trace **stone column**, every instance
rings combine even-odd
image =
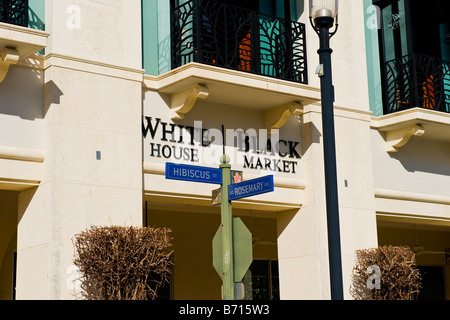
[[[75,269],[72,262],[74,254],[72,239],[74,235],[93,225],[142,225],[142,145],[141,120],[142,112],[141,27],[140,1],[78,1],[59,0],[46,2],[46,29],[50,33],[49,44],[45,52],[44,71],[44,124],[45,150],[44,175],[40,186],[35,189],[23,192],[19,196],[18,253],[18,299],[73,299],[76,292]]]

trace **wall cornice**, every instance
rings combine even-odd
[[[50,53],[44,56],[44,70],[45,70],[51,67],[56,67],[97,74],[111,77],[120,78],[126,80],[139,82],[143,82],[144,69],[137,69],[121,66],[75,57],[57,53]]]

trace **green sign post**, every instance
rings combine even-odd
[[[232,208],[230,196],[230,190],[235,194],[235,187],[242,193],[241,198],[261,193],[273,191],[273,177],[269,176],[267,187],[258,179],[242,182],[242,172],[235,171],[232,178],[230,160],[227,155],[222,155],[220,167],[222,171],[222,185],[220,189],[213,192],[213,205],[221,204],[221,224],[213,240],[213,263],[214,267],[223,281],[223,300],[235,300],[235,283],[240,283],[251,264],[253,259],[252,248],[252,235],[240,218],[232,219]],[[252,187],[252,183],[259,187],[258,192]],[[220,191],[220,196],[217,195]]]
[[[231,178],[230,174],[231,170],[230,160],[227,155],[222,155],[221,160],[220,168],[222,171],[221,206],[221,224],[219,228],[221,236],[221,246],[222,250],[218,253],[221,255],[222,265],[222,273],[221,277],[223,282],[223,296],[224,300],[234,300],[234,255],[232,221],[232,210],[228,195],[228,187],[231,182]]]
[[[274,191],[273,176],[269,176],[242,182],[242,172],[238,171],[231,171],[230,158],[226,155],[222,155],[219,169],[186,165],[180,164],[166,163],[166,170],[165,175],[166,179],[179,180],[215,184],[221,184],[221,188],[213,191],[213,198],[212,205],[221,205],[221,224],[213,240],[213,263],[214,267],[223,281],[223,300],[235,300],[235,283],[241,282],[253,259],[252,248],[252,235],[240,218],[232,219],[232,211],[231,200],[235,200],[267,192]]]

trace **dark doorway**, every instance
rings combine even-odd
[[[443,267],[435,266],[418,266],[419,271],[420,270],[422,278],[422,288],[418,296],[418,300],[445,300],[445,290],[444,269]]]

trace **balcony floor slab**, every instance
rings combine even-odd
[[[230,105],[263,111],[267,111],[293,102],[297,102],[304,106],[320,101],[320,89],[310,86],[298,83],[224,68],[196,63],[189,63],[157,77],[146,75],[144,77],[144,87],[150,90],[155,90],[162,94],[172,96],[189,88],[199,85],[206,86],[209,92],[207,99],[209,102],[224,105]]]

